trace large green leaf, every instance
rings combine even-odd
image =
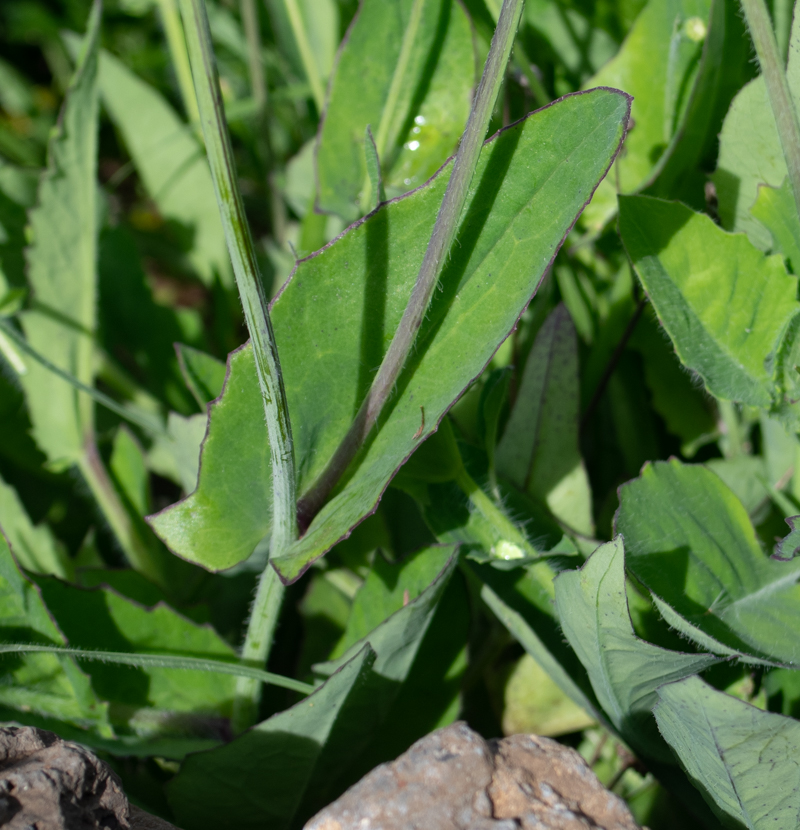
[[[148,195],[152,198],[163,217],[176,222],[184,233],[189,262],[206,284],[212,283],[216,272],[226,284],[232,280],[226,246],[207,160],[202,145],[161,94],[133,73],[119,60],[107,52],[101,52],[99,82],[105,108],[120,133]]]
[[[205,752],[189,755],[183,764],[180,772],[167,786],[168,798],[180,825],[187,830],[203,830],[210,826],[240,830],[289,827],[296,812],[318,802],[321,792],[362,746],[370,730],[378,727],[372,695],[384,685],[372,669],[376,654],[365,645],[359,653],[310,696],[293,707],[257,725],[227,745]]]
[[[471,189],[459,237],[418,338],[416,350],[398,381],[398,393],[385,412],[379,428],[349,470],[342,484],[299,541],[276,563],[285,579],[293,580],[373,510],[396,469],[434,431],[445,412],[480,372],[514,324],[581,209],[617,152],[627,116],[628,98],[615,91],[597,90],[568,97],[509,128],[485,146]],[[315,480],[345,434],[393,335],[409,296],[450,171],[448,165],[429,185],[386,205],[316,255],[302,261],[271,308],[292,420],[301,493]],[[152,526],[175,552],[210,569],[224,569],[245,558],[269,530],[270,463],[252,354],[249,345],[230,357],[225,392],[211,407],[209,431],[204,445],[198,489],[186,500],[151,518]]]
[[[235,652],[208,626],[196,625],[161,602],[149,609],[107,587],[82,589],[51,578],[36,578],[44,602],[72,647],[93,650],[134,653],[144,652],[235,660]],[[115,704],[112,714],[122,723],[146,721],[148,708],[174,712],[201,714],[228,714],[236,678],[218,673],[146,667],[138,668],[93,662],[85,664],[94,688],[102,698]],[[162,714],[160,725],[158,716],[153,717],[152,730],[157,732],[159,726],[169,732],[169,719]],[[178,722],[178,729],[187,727]]]
[[[364,0],[343,42],[330,88],[316,152],[319,207],[351,220],[366,212],[371,205],[358,203],[367,177],[364,143],[366,125],[377,135],[382,118],[388,119],[387,143],[380,160],[390,197],[423,184],[454,150],[466,122],[475,78],[475,62],[470,24],[463,6],[453,0],[430,0],[423,4],[422,15],[395,101],[389,100],[404,37],[412,12],[413,0]]]
[[[624,536],[630,570],[652,591],[658,607],[668,623],[706,648],[720,654],[742,654],[755,659],[800,665],[800,642],[795,634],[800,628],[800,560],[784,563],[768,559],[760,548],[745,507],[714,473],[700,465],[684,465],[675,459],[646,466],[640,477],[622,487],[615,529]]]
[[[23,329],[32,347],[85,384],[93,384],[93,333],[95,326],[97,240],[97,184],[96,180],[98,112],[97,71],[100,6],[95,2],[78,65],[48,147],[48,162],[39,184],[37,205],[29,214],[32,243],[27,250],[28,278],[34,302],[33,309],[22,314]],[[40,364],[32,362],[22,379],[36,442],[53,464],[70,465],[80,456],[85,438],[92,432],[94,403]]]
[[[79,726],[99,728],[102,734],[109,735],[107,708],[95,695],[88,677],[80,671],[72,658],[43,653],[23,655],[7,655],[2,658],[3,681],[0,685],[0,705],[41,715],[51,716]],[[67,645],[67,640],[52,619],[37,587],[29,582],[20,572],[4,536],[0,533],[0,638],[5,641],[17,641],[55,645]]]
[[[546,503],[555,516],[577,532],[591,537],[594,531],[591,509],[591,491],[578,444],[579,391],[577,338],[574,325],[566,306],[560,304],[550,315],[539,332],[526,362],[516,399],[496,454],[497,471],[533,497]]]
[[[601,545],[580,570],[564,572],[555,579],[556,604],[564,633],[587,671],[597,698],[607,717],[623,738],[637,751],[662,761],[669,760],[669,753],[660,741],[650,714],[656,699],[656,688],[663,684],[698,672],[717,662],[719,658],[706,654],[686,654],[661,648],[638,638],[634,633],[629,614],[625,590],[624,553],[622,539],[617,537],[614,541]]]
[[[72,562],[63,547],[59,544],[46,524],[33,525],[15,490],[0,477],[0,533],[5,536],[14,551],[20,565],[29,571],[57,576],[66,579],[71,577],[73,570]]]
[[[712,808],[726,824],[751,830],[795,830],[800,812],[800,723],[793,719],[762,710],[712,688],[696,677],[665,685],[658,690],[659,701],[654,710],[660,731],[671,746],[682,766]]]
[[[797,298],[797,278],[787,274],[780,257],[766,257],[742,235],[731,234],[719,228],[711,219],[680,204],[644,197],[620,197],[620,233],[637,272],[683,364],[700,374],[710,392],[721,398],[767,408],[781,399],[782,391],[775,377],[775,356],[787,325],[800,308]]]

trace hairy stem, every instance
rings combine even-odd
[[[393,145],[396,136],[392,135],[390,140],[390,129],[396,122],[396,111],[400,95],[407,82],[407,75],[426,0],[414,0],[409,19],[403,38],[400,51],[375,137],[375,146],[379,162],[385,158],[388,148]],[[360,204],[364,212],[369,209],[371,202],[370,198],[372,189],[369,175],[367,175],[362,190]]]
[[[504,75],[525,0],[504,0],[502,9],[481,80],[453,165],[451,176],[408,304],[386,355],[353,423],[322,474],[302,498],[298,507],[298,519],[303,527],[307,526],[322,506],[371,431],[390,396],[413,345],[456,233],[469,188]]]
[[[236,178],[234,160],[222,102],[204,0],[181,0],[203,132],[223,226],[253,350],[265,414],[271,455],[273,516],[272,521],[271,556],[280,555],[297,537],[296,508],[296,481],[291,426],[279,358],[265,293],[250,232]],[[250,619],[242,655],[243,659],[263,665],[266,661],[283,593],[283,589],[269,564],[262,578],[259,594]],[[261,691],[261,682],[242,678],[237,684],[233,721],[239,730],[252,723]],[[270,597],[270,602],[261,601],[262,587]]]
[[[755,48],[775,120],[799,216],[800,214],[800,125],[791,96],[783,64],[765,0],[740,0]]]
[[[321,115],[324,105],[325,94],[323,85],[300,11],[297,0],[284,0],[285,7],[307,79],[311,87],[312,95],[318,111]]]
[[[257,6],[255,0],[240,0],[240,11],[247,44],[248,56],[248,67],[253,98],[259,112],[263,111],[267,101],[267,90],[264,77],[264,69],[261,56],[261,44]]]
[[[194,124],[199,123],[199,114],[187,49],[176,0],[159,0],[159,6],[170,55],[187,117]]]

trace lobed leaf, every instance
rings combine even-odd
[[[459,237],[417,341],[416,351],[399,379],[397,395],[386,410],[380,424],[334,494],[301,539],[275,563],[285,580],[293,580],[373,511],[397,468],[435,429],[446,411],[481,371],[525,307],[570,227],[618,150],[627,118],[628,98],[615,90],[597,90],[567,97],[505,130],[486,144],[474,178]],[[347,430],[405,307],[450,170],[447,166],[428,185],[377,210],[316,255],[302,261],[271,308],[292,420],[300,492],[309,486],[324,467]],[[228,379],[220,400],[211,407],[198,488],[188,499],[150,518],[152,526],[175,552],[210,569],[226,568],[247,557],[269,528],[269,460],[251,349],[247,346],[229,357]]]

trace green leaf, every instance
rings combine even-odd
[[[415,0],[364,0],[344,40],[330,86],[316,153],[319,207],[352,221],[371,207],[358,203],[367,175],[364,147],[365,128],[370,124],[376,132],[385,185],[390,198],[425,183],[454,150],[468,117],[475,76],[475,61],[470,24],[462,5],[452,0],[426,0],[401,83],[392,85]],[[386,144],[382,146],[380,123],[386,119]],[[399,93],[390,101],[392,91]]]
[[[50,574],[65,579],[71,578],[73,570],[71,560],[64,549],[53,535],[49,527],[44,523],[34,526],[16,492],[13,488],[0,478],[0,531],[14,551],[20,565],[28,571],[45,574]]]
[[[216,398],[221,394],[226,374],[226,364],[214,357],[203,352],[181,343],[175,344],[182,375],[186,383],[202,410],[205,410],[207,404]]]
[[[158,91],[140,79],[111,54],[103,51],[100,57],[99,83],[104,106],[121,135],[147,193],[154,201],[162,216],[177,223],[186,237],[185,246],[192,267],[207,285],[213,282],[216,273],[226,285],[232,284],[232,275],[209,168],[202,145]]]
[[[800,723],[790,718],[764,711],[712,688],[696,677],[665,685],[658,690],[659,701],[654,710],[660,731],[671,746],[682,766],[711,807],[726,824],[757,830],[790,830],[797,826],[797,817],[800,810],[800,771],[797,760],[800,749]]]
[[[167,655],[215,658],[229,661],[235,659],[235,652],[208,626],[197,625],[161,603],[149,609],[106,587],[85,590],[50,578],[38,578],[37,583],[44,601],[71,646],[87,650],[127,653],[147,652]],[[116,720],[126,723],[144,715],[140,711],[148,708],[198,714],[229,714],[235,680],[232,676],[200,671],[151,667],[134,668],[97,662],[85,664],[94,688],[101,697],[115,704],[113,711]],[[169,730],[168,721],[162,727]]]
[[[497,471],[533,497],[546,503],[554,515],[578,533],[589,536],[594,534],[590,486],[578,444],[579,389],[577,336],[571,317],[564,304],[560,304],[549,316],[540,330],[525,365],[516,400],[497,450]]]
[[[305,700],[257,725],[224,747],[188,756],[179,773],[167,786],[168,798],[180,825],[188,830],[198,830],[212,826],[222,828],[287,828],[300,810],[310,815],[315,803],[322,807],[331,783],[364,744],[371,730],[380,727],[372,697],[385,685],[372,669],[376,655],[367,645]]]
[[[48,162],[39,184],[37,205],[29,214],[32,243],[27,251],[28,277],[35,308],[21,315],[23,328],[31,347],[86,385],[93,385],[93,333],[95,326],[97,238],[97,127],[98,123],[97,60],[100,8],[95,2],[76,71],[66,96],[58,124],[48,144]],[[32,362],[23,379],[35,440],[54,465],[70,465],[81,455],[84,441],[93,427],[93,402],[42,366]]]
[[[408,557],[401,563],[394,565],[386,561],[379,551],[375,554],[375,560],[367,578],[355,597],[348,617],[344,635],[331,656],[335,660],[396,612],[418,597],[435,579],[453,554],[453,546],[441,546],[423,549]]]
[[[700,465],[684,465],[675,459],[645,466],[641,477],[621,487],[616,529],[625,539],[630,570],[653,594],[657,607],[669,624],[707,649],[723,655],[744,655],[749,661],[800,664],[800,643],[794,634],[800,627],[800,559],[787,564],[768,559],[762,551],[743,505],[715,474]]]
[[[772,238],[772,251],[783,255],[791,272],[797,274],[800,267],[800,220],[798,216],[793,194],[787,178],[779,188],[766,185],[758,185],[757,198],[750,211],[752,215],[769,231]]]
[[[717,397],[767,408],[781,399],[780,385],[776,383],[774,364],[776,352],[789,321],[798,310],[796,278],[787,274],[779,257],[766,257],[749,243],[747,237],[727,233],[714,224],[711,219],[684,206],[647,197],[620,197],[620,232],[637,273],[683,364],[700,374],[708,390]]]
[[[398,467],[436,428],[444,413],[482,370],[523,309],[580,210],[617,151],[627,113],[627,99],[618,92],[599,90],[568,97],[505,131],[483,149],[459,237],[417,341],[416,350],[398,381],[398,395],[390,404],[377,432],[351,467],[343,485],[314,520],[302,539],[276,562],[284,578],[293,580],[373,510]],[[273,305],[272,313],[289,403],[301,492],[314,481],[343,437],[385,351],[405,307],[450,170],[447,166],[428,186],[384,206],[313,257],[303,260]],[[210,569],[227,568],[247,557],[269,530],[270,469],[251,348],[247,346],[230,357],[228,379],[221,399],[211,406],[209,432],[204,445],[198,490],[185,501],[150,518],[152,526],[175,552]]]
[[[616,211],[616,193],[634,193],[651,184],[668,163],[687,127],[687,121],[692,129],[691,143],[694,158],[683,159],[682,169],[692,164],[702,150],[716,91],[714,81],[721,65],[725,23],[724,4],[705,0],[650,0],[639,16],[615,57],[585,84],[586,88],[606,86],[622,89],[634,97],[631,128],[625,140],[625,151],[616,162],[613,172],[599,189],[582,220],[591,230],[599,231]],[[702,109],[697,112],[698,97],[702,99]]]
[[[589,675],[594,692],[607,717],[625,741],[637,751],[661,761],[669,761],[669,753],[660,740],[650,715],[658,686],[698,672],[717,662],[718,658],[708,654],[686,654],[661,648],[638,638],[634,633],[629,614],[625,589],[624,553],[622,539],[617,537],[614,541],[601,545],[580,570],[561,573],[555,580],[556,604],[564,633]]]
[[[107,706],[98,700],[86,675],[80,671],[72,658],[55,656],[51,654],[28,654],[2,657],[3,682],[0,686],[0,705],[53,717],[78,726],[96,728],[103,734],[109,735]],[[52,619],[37,587],[29,582],[20,572],[4,536],[0,533],[0,639],[5,642],[22,638],[32,642],[54,645],[65,645],[67,640]]]

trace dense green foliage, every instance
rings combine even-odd
[[[523,731],[552,735],[575,747],[651,830],[680,826],[795,830],[800,802],[800,333],[800,24],[789,1],[639,0],[528,0],[507,66],[499,34],[519,3],[509,0],[180,0],[4,0],[0,19],[0,720],[45,727],[92,747],[116,768],[133,800],[185,827],[296,827],[367,771],[438,727],[461,717],[487,736]],[[446,213],[457,228],[454,245],[432,272],[437,286],[372,425],[322,490],[319,485],[352,435],[427,265],[432,228]],[[466,123],[487,101],[492,121],[476,162],[457,150]],[[221,100],[213,63],[198,73],[198,54],[213,43]],[[460,164],[468,164],[462,204],[453,194]],[[291,430],[275,421],[288,408]]]

